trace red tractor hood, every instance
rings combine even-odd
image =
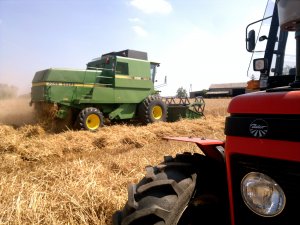
[[[229,105],[228,109],[228,113],[233,114],[287,114],[291,115],[300,114],[300,90],[296,91],[284,91],[268,92],[264,91],[252,93],[247,94],[238,96],[232,99]]]

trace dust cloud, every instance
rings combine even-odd
[[[0,124],[6,125],[10,125],[15,127],[19,127],[28,124],[35,124],[36,120],[33,108],[29,105],[30,99],[29,97],[18,97],[20,98],[16,98],[0,100]]]

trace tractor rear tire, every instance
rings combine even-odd
[[[141,103],[140,104],[138,108],[138,114],[140,119],[142,123],[146,124],[151,123],[162,121],[165,122],[167,119],[167,105],[163,102],[161,98],[157,96],[149,96]]]
[[[113,225],[185,225],[192,225],[199,224],[203,225],[214,224],[227,224],[225,217],[226,208],[223,193],[226,197],[226,185],[223,178],[219,180],[222,173],[224,177],[224,172],[219,174],[218,166],[214,168],[215,162],[213,162],[205,156],[198,154],[191,155],[190,153],[179,154],[174,158],[170,156],[166,157],[163,163],[155,167],[146,167],[146,176],[136,185],[132,185],[128,187],[128,200],[122,211],[117,211],[113,216]]]
[[[77,123],[80,129],[84,130],[95,131],[97,130],[104,125],[104,119],[103,115],[99,109],[92,107],[87,107],[89,108],[84,108],[84,109],[80,111],[79,115],[78,113]]]

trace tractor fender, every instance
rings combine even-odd
[[[195,143],[207,157],[211,158],[221,163],[224,163],[225,165],[225,152],[224,150],[225,146],[225,142],[220,140],[209,139],[194,137],[163,137],[163,139],[170,140],[180,141],[185,142]]]

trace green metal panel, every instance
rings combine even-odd
[[[50,86],[48,89],[48,93],[51,101],[53,102],[57,102],[61,103],[63,102],[68,105],[70,105],[73,100],[74,100],[74,96],[76,88],[77,87],[72,86],[68,87],[60,86]]]
[[[117,103],[138,103],[142,102],[145,98],[151,94],[152,94],[151,89],[149,90],[136,89],[120,88],[116,88],[115,91],[115,98],[114,102]]]
[[[151,80],[140,80],[137,78],[127,76],[129,77],[125,78],[127,77],[119,77],[121,78],[116,77],[115,82],[115,87],[129,88],[140,89],[150,90],[153,86],[153,84]]]
[[[130,119],[134,117],[135,116],[136,108],[136,104],[121,104],[120,106],[109,114],[109,118],[112,120],[113,119]]]
[[[59,69],[51,68],[46,70],[37,72],[34,77],[32,82],[34,83],[43,82],[54,82],[75,83],[88,83],[92,84],[95,83],[96,77],[96,76],[101,74],[103,72],[100,70],[79,70],[63,69]]]
[[[150,79],[150,62],[148,61],[136,59],[134,59],[123,57],[117,56],[117,63],[120,62],[128,63],[129,73],[130,76],[137,77],[141,77]]]
[[[72,106],[76,108],[80,108],[81,107],[74,105],[82,98],[86,98],[90,100],[91,98],[89,94],[91,93],[93,89],[91,88],[80,88],[73,86],[47,86],[48,94],[48,101],[58,103],[63,105]]]
[[[119,105],[111,104],[101,104],[101,108],[100,106],[101,111],[105,114],[107,114],[115,110],[118,106]]]
[[[85,71],[69,70],[56,69],[50,68],[52,69],[49,69],[45,75],[47,75],[44,77],[44,81],[55,82],[59,82],[78,83],[83,83],[85,78]]]
[[[92,102],[99,103],[115,103],[114,100],[114,93],[115,95],[114,89],[109,87],[95,86],[94,91],[93,90]]]

